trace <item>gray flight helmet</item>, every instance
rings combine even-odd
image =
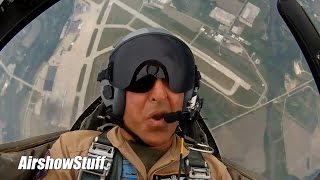
[[[188,46],[181,40],[164,29],[151,27],[149,28],[143,28],[130,33],[118,41],[114,47],[115,48],[109,58],[108,67],[99,73],[98,79],[101,83],[100,91],[103,102],[107,107],[112,106],[112,113],[118,117],[123,118],[126,100],[125,96],[126,89],[129,85],[138,67],[143,63],[148,63],[148,60],[153,60],[158,61],[166,68],[169,79],[169,86],[177,92],[184,92],[184,101],[182,110],[186,110],[188,103],[195,94],[196,96],[199,86],[200,74],[194,62],[194,58],[192,53]],[[171,68],[172,61],[175,61]],[[162,45],[157,44],[157,42],[162,43]],[[132,59],[132,62],[127,62]]]

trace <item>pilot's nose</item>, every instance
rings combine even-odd
[[[163,81],[159,79],[157,79],[153,87],[150,91],[150,97],[152,101],[157,101],[166,100],[168,96],[167,92],[168,88],[167,87]]]

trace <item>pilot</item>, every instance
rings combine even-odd
[[[38,174],[38,178],[51,179],[160,179],[231,179],[225,165],[214,156],[208,149],[194,148],[189,148],[185,142],[184,135],[188,130],[183,122],[187,123],[194,113],[197,101],[197,91],[199,87],[200,74],[196,68],[192,52],[184,42],[163,29],[157,28],[144,28],[130,33],[118,42],[109,58],[109,63],[106,69],[99,74],[98,79],[101,83],[101,96],[105,106],[110,107],[106,117],[111,118],[115,126],[104,132],[88,130],[79,130],[62,134],[49,151],[48,156],[54,159],[59,158],[74,158],[78,156],[94,159],[98,157],[106,157],[102,169],[70,169],[48,170],[44,173]]]

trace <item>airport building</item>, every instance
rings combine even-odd
[[[294,71],[296,75],[300,75],[302,72],[301,68],[298,61],[294,61]]]
[[[248,2],[243,10],[240,15],[239,20],[241,22],[245,24],[250,27],[254,26],[253,25],[253,23],[255,19],[258,15],[260,11],[260,8],[256,6],[249,2]]]
[[[242,35],[240,34],[243,32],[244,28],[240,26],[233,26],[231,30],[232,32],[238,35]]]
[[[234,21],[236,17],[232,14],[218,7],[215,7],[210,13],[209,15],[210,17],[215,19],[221,23],[227,26],[231,26]]]
[[[151,0],[150,4],[161,9],[163,9],[165,5],[171,3],[171,0]]]

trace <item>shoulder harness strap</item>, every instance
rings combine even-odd
[[[211,180],[211,173],[209,168],[200,151],[192,150],[190,150],[190,152],[187,157],[185,157],[183,162],[182,165],[182,169],[184,172],[184,174],[180,174],[180,176],[177,174],[159,175],[155,175],[152,180],[183,180],[187,179],[192,180]]]
[[[103,169],[81,169],[78,176],[78,180],[86,180],[91,179],[93,180],[98,179],[102,180],[109,179],[115,180],[120,179],[121,175],[122,165],[122,160],[123,158],[116,148],[112,146],[111,142],[107,139],[107,132],[103,132],[103,133],[96,137],[90,146],[89,151],[87,157],[92,159],[96,159],[98,157],[106,157]],[[185,165],[185,169],[188,175],[188,179],[211,179],[211,173],[209,168],[207,164],[200,151],[195,148],[190,148],[190,152],[188,156],[184,159]]]
[[[88,156],[87,154],[88,159],[95,159],[99,157],[105,157],[105,159],[103,169],[80,169],[79,175],[78,176],[78,180],[82,180],[95,179],[105,180],[108,176],[108,179],[120,179],[121,173],[122,161],[122,157],[121,155],[116,148],[112,146],[111,142],[108,140],[107,136],[107,132],[103,132],[103,133],[96,137],[94,141],[92,143],[89,149]],[[113,162],[115,162],[114,166]]]
[[[186,170],[187,170],[189,177],[189,179],[211,179],[211,173],[209,168],[206,162],[201,153],[201,152],[194,150],[190,149],[190,153],[189,154],[185,159]]]

